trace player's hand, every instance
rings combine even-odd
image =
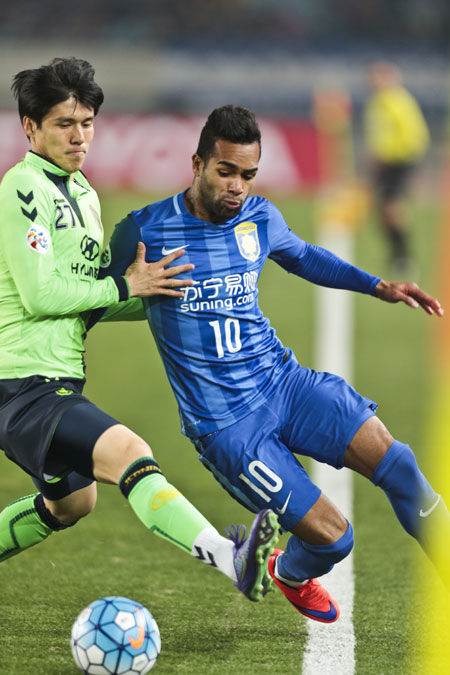
[[[146,263],[145,258],[146,248],[143,242],[138,243],[135,261],[129,266],[125,274],[130,290],[130,297],[146,297],[156,295],[164,295],[176,297],[183,297],[183,291],[176,289],[183,287],[192,286],[194,280],[178,279],[173,278],[178,275],[190,271],[194,269],[194,265],[190,264],[179,265],[168,267],[167,266],[185,253],[182,249],[169,254],[165,256],[155,263]]]
[[[438,316],[443,316],[444,312],[438,300],[424,292],[416,283],[404,282],[392,282],[381,280],[375,288],[375,293],[377,297],[387,302],[393,303],[402,302],[413,308],[421,307],[430,315],[436,314]]]

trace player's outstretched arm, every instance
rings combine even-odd
[[[194,265],[190,264],[178,265],[170,267],[166,267],[186,252],[182,250],[177,251],[165,256],[155,263],[145,263],[145,256],[146,248],[144,242],[139,242],[137,247],[136,258],[134,262],[129,266],[125,274],[129,287],[130,293],[130,297],[146,297],[154,295],[166,295],[176,297],[183,297],[183,291],[176,289],[193,285],[193,280],[179,279],[174,279],[177,275],[188,272],[194,269]]]
[[[375,288],[375,295],[384,301],[392,303],[403,302],[413,308],[422,307],[428,314],[432,315],[443,316],[444,312],[438,300],[434,298],[422,290],[416,283],[404,282],[393,282],[381,280]]]

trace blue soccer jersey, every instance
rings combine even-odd
[[[110,244],[111,254],[109,266],[101,269],[103,274],[122,274],[135,257],[137,243],[142,240],[147,246],[146,261],[155,262],[173,250],[184,248],[187,253],[173,264],[193,263],[195,269],[184,276],[195,280],[194,286],[185,288],[183,298],[161,296],[144,300],[146,314],[179,406],[183,432],[192,439],[231,425],[265,402],[277,386],[283,370],[283,361],[286,351],[258,304],[258,279],[266,259],[271,258],[288,271],[318,284],[373,294],[379,279],[343,261],[330,252],[305,242],[290,230],[278,209],[268,200],[257,196],[248,198],[238,216],[218,225],[198,219],[189,213],[184,202],[184,192],[130,214],[116,226]]]

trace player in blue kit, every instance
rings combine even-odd
[[[193,441],[202,462],[230,494],[253,512],[265,507],[276,510],[283,529],[292,533],[285,552],[277,550],[269,560],[269,572],[288,600],[305,616],[323,622],[334,622],[340,614],[337,603],[317,580],[352,551],[353,527],[309,477],[297,456],[305,455],[338,468],[346,466],[362,474],[384,490],[405,530],[418,540],[450,587],[450,565],[429,543],[435,528],[450,534],[449,515],[445,505],[423,476],[408,445],[395,440],[375,414],[377,404],[356,392],[342,378],[300,366],[291,350],[282,344],[258,306],[258,277],[268,257],[290,272],[320,285],[366,293],[392,303],[403,302],[412,307],[421,307],[429,314],[443,314],[439,302],[412,283],[383,281],[347,263],[330,252],[307,243],[291,231],[277,208],[265,198],[249,195],[257,173],[261,149],[260,131],[252,112],[229,104],[213,111],[204,126],[193,161],[194,181],[186,191],[131,213],[115,227],[103,272],[116,277],[134,260],[137,244],[145,242],[147,262],[153,262],[172,251],[183,250],[182,262],[193,264],[194,285],[185,288],[183,298],[156,297],[143,299],[144,309],[179,406],[183,433]],[[100,318],[100,312],[93,312],[91,325]]]

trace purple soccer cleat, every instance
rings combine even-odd
[[[235,586],[250,600],[256,602],[262,599],[267,592],[274,586],[268,570],[268,563],[269,557],[273,552],[279,536],[279,526],[276,514],[268,508],[259,512],[254,520],[248,537],[246,537],[246,528],[243,524],[238,526],[232,525],[228,526],[227,534],[234,544],[234,563],[237,579]]]

